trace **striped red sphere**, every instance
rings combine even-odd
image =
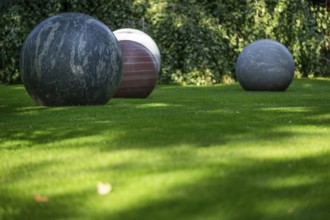
[[[122,78],[118,89],[113,98],[145,98],[149,96],[152,92],[156,86],[159,73],[160,65],[160,57],[158,48],[152,39],[148,35],[141,31],[133,29],[121,29],[114,32],[115,36],[116,36],[122,51],[122,59],[123,63],[122,70]]]

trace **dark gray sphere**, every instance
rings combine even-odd
[[[258,40],[246,46],[239,56],[236,62],[236,76],[238,81],[245,90],[254,91],[284,91],[288,88],[294,77],[294,61],[292,56],[288,49],[285,46],[278,42],[273,40],[264,39],[262,40]]]
[[[121,70],[122,66],[121,53],[118,41],[109,28],[98,20],[88,15],[77,13],[63,13],[51,17],[45,20],[36,26],[28,36],[22,48],[20,62],[20,72],[23,83],[28,93],[39,105],[54,106],[79,105],[95,105],[107,103],[114,95],[119,85],[122,75]]]

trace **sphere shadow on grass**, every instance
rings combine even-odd
[[[51,17],[38,24],[31,32],[26,39],[21,52],[20,65],[21,78],[26,89],[29,94],[39,105],[54,106],[79,105],[94,105],[105,104],[113,97],[120,83],[122,63],[121,56],[121,51],[117,40],[109,28],[98,20],[88,15],[77,13],[63,13]]]
[[[274,40],[262,39],[263,40],[258,40],[246,46],[239,56],[236,62],[236,75],[239,82],[244,89],[250,91],[284,91],[288,88],[292,81],[294,76],[294,61],[292,55],[286,47],[280,43]]]

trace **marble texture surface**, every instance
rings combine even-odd
[[[122,76],[121,71],[122,66],[121,53],[118,41],[108,27],[98,20],[88,15],[77,13],[65,13],[56,15],[45,20],[35,27],[28,36],[22,48],[20,62],[20,69],[21,77],[27,91],[31,96],[39,105],[54,106],[79,105],[95,105],[107,103],[115,93],[119,85]]]
[[[266,39],[262,39],[254,42],[245,47],[244,49],[238,57],[236,63],[236,76],[241,85],[245,90],[256,91],[284,91],[288,88],[292,81],[294,76],[294,61],[292,55],[286,47],[277,41]]]

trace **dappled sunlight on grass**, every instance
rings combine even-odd
[[[287,112],[298,113],[313,113],[313,109],[309,107],[308,108],[299,106],[298,107],[294,106],[288,106],[284,107],[280,106],[276,106],[272,107],[264,107],[259,110],[268,112],[273,111],[275,113],[283,113]]]
[[[166,103],[149,103],[147,104],[141,104],[136,107],[138,108],[142,108],[157,107],[169,107],[174,106]],[[176,106],[181,106],[179,105],[173,105]]]
[[[312,156],[316,157],[321,156],[325,154],[330,154],[328,145],[321,146],[313,145],[309,146],[303,145],[304,146],[294,145],[289,146],[283,145],[266,145],[261,148],[258,146],[254,146],[243,148],[239,150],[246,158],[256,160],[265,161],[269,160],[270,161],[277,161],[294,160],[298,160],[311,157]]]
[[[293,189],[297,187],[298,186],[307,186],[315,184],[317,184],[320,180],[312,176],[303,175],[299,174],[301,175],[293,175],[286,177],[275,177],[267,181],[263,182],[264,187],[276,189],[287,188],[291,188]],[[288,165],[288,169],[289,168],[295,169],[291,166],[293,165]]]
[[[170,170],[166,172],[160,172],[144,175],[137,178],[132,178],[131,181],[123,185],[115,184],[114,192],[112,197],[110,201],[117,201],[112,203],[111,208],[114,212],[124,212],[127,210],[140,208],[146,206],[154,201],[163,200],[163,199],[172,198],[173,195],[177,195],[185,192],[184,191],[172,193],[178,187],[183,187],[187,184],[189,184],[192,182],[199,182],[203,180],[207,175],[204,170],[191,170],[183,169],[181,170]]]
[[[141,104],[137,106],[137,108],[141,108],[156,107],[167,107],[171,106],[170,104],[166,103],[149,103],[145,104]]]
[[[105,106],[52,107],[37,107],[24,92],[21,86],[0,87],[0,219],[124,219],[172,219],[273,219],[327,219],[330,215],[328,211],[330,191],[328,174],[330,141],[329,118],[330,104],[329,100],[330,80],[298,80],[284,93],[267,93],[245,92],[237,84],[225,86],[199,87],[158,86],[149,99],[113,99]],[[99,181],[111,184],[113,190],[107,195],[101,196],[97,193],[96,185]],[[50,200],[43,203],[35,202],[35,195],[40,195]]]

